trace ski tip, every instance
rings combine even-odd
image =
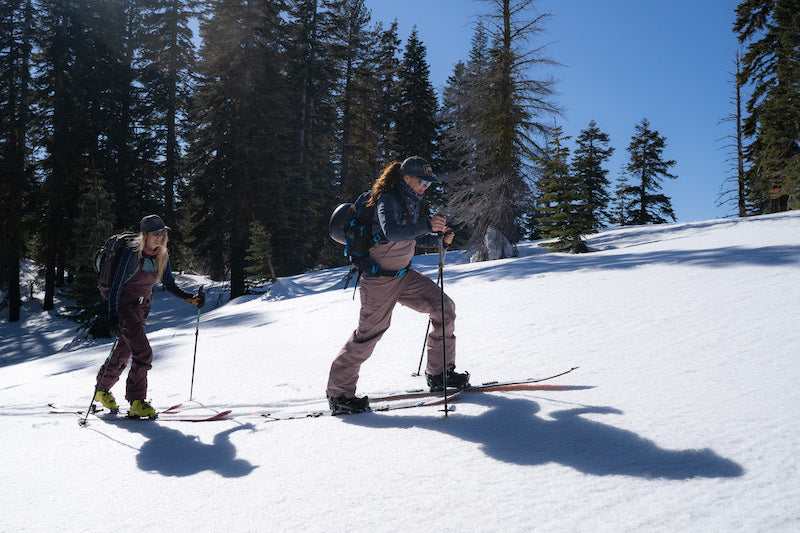
[[[164,413],[168,413],[176,410],[182,407],[184,405],[181,403],[179,403],[162,410],[161,412]]]

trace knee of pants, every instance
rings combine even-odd
[[[447,297],[446,298],[446,304],[448,304],[450,309],[450,313],[454,316],[456,315],[456,307],[455,303],[451,298]]]
[[[127,319],[123,319],[121,324],[122,328],[121,335],[122,336],[129,340],[134,340],[139,338],[144,335],[144,323],[140,321],[136,320]]]
[[[456,317],[455,304],[453,300],[449,296],[445,295],[444,304],[445,316],[448,321],[453,321]]]

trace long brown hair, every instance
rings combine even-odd
[[[168,255],[167,245],[168,239],[168,233],[165,232],[162,242],[158,249],[156,258],[157,268],[157,281],[160,281],[166,266]],[[146,243],[147,232],[141,232],[139,235],[139,243],[137,253],[137,260],[141,260],[141,255]]]
[[[401,166],[401,162],[395,161],[384,169],[381,175],[372,187],[370,196],[366,205],[371,206],[376,204],[378,199],[383,193],[392,189],[404,178],[400,170]]]

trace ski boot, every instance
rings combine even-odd
[[[469,387],[469,379],[470,375],[468,372],[460,373],[455,372],[454,369],[447,369],[446,374],[446,384],[448,389],[461,389]],[[445,372],[433,375],[426,373],[426,380],[431,392],[438,392],[444,390],[445,378]]]
[[[157,418],[158,414],[152,406],[145,400],[135,400],[132,402],[127,416],[130,418],[147,418],[152,420]]]
[[[371,411],[369,405],[369,401],[367,396],[359,398],[357,397],[349,398],[343,395],[336,397],[328,396],[329,405],[333,415],[362,413],[360,412]]]
[[[117,403],[112,393],[102,390],[98,390],[95,395],[94,400],[100,402],[110,413],[115,414],[119,413],[119,408]]]

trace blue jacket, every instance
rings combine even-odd
[[[379,243],[385,243],[391,241],[403,241],[416,240],[416,246],[423,248],[432,248],[438,246],[438,236],[431,231],[430,221],[419,221],[419,203],[399,192],[383,193],[377,201],[373,223],[372,233],[380,235]]]

